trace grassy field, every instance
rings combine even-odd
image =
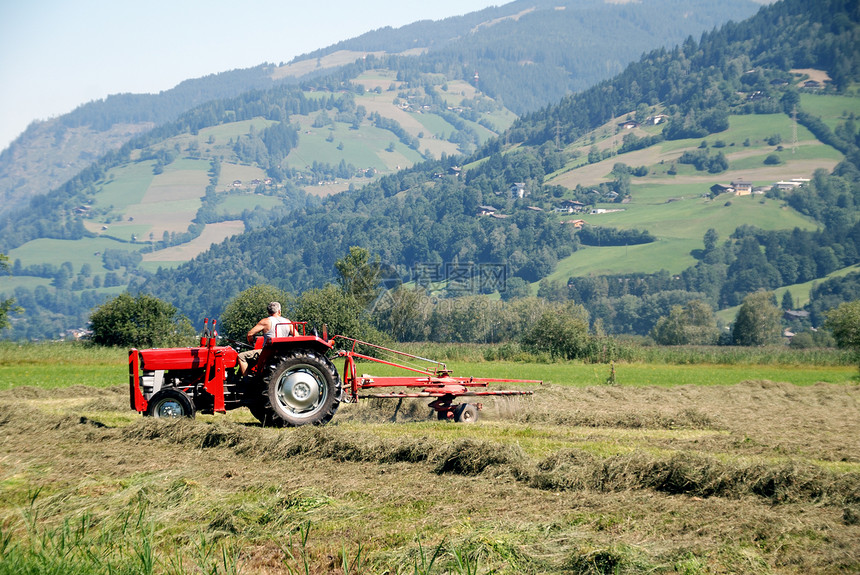
[[[801,106],[806,110],[811,111],[822,119],[832,130],[836,128],[837,124],[842,122],[852,114],[855,116],[860,115],[860,98],[856,97],[822,95],[803,93],[801,96]]]
[[[183,421],[150,420],[128,410],[125,351],[66,345],[56,347],[1,345],[0,353],[0,573],[208,573],[212,574],[551,573],[839,573],[860,571],[860,429],[860,391],[854,366],[766,365],[717,365],[617,364],[617,385],[605,385],[608,365],[451,362],[457,372],[484,376],[544,378],[531,397],[486,398],[479,423],[468,425],[434,421],[424,401],[375,400],[343,405],[329,426],[278,430],[259,427],[245,409]],[[747,361],[765,361],[769,353],[744,354]]]
[[[831,278],[840,277],[860,271],[860,265],[855,265],[846,267],[831,273],[824,278],[802,283],[794,284],[773,290],[777,301],[782,301],[783,296],[786,291],[790,291],[796,308],[800,308],[809,302],[810,292],[815,285],[827,280]],[[727,323],[733,321],[736,316],[740,306],[736,306],[715,312],[718,318]]]
[[[595,131],[595,140],[582,139],[570,147],[579,151],[580,156],[563,169],[547,178],[548,182],[572,187],[578,184],[588,186],[612,180],[612,167],[619,161],[633,167],[644,165],[649,168],[648,176],[632,178],[629,204],[599,204],[611,213],[578,215],[591,225],[629,229],[647,229],[659,238],[657,242],[641,246],[587,248],[560,261],[550,279],[565,281],[572,276],[612,273],[653,272],[663,269],[675,274],[696,263],[690,252],[700,248],[703,231],[713,227],[725,239],[740,225],[748,224],[767,229],[815,229],[815,223],[785,206],[783,202],[766,199],[762,196],[738,197],[724,194],[711,201],[706,197],[712,184],[745,179],[757,185],[768,185],[778,180],[796,177],[810,177],[816,167],[833,166],[843,157],[838,151],[821,143],[803,126],[797,126],[798,146],[793,150],[793,125],[790,117],[783,114],[731,116],[729,130],[706,138],[665,141],[649,148],[614,156],[593,164],[582,164],[592,145],[605,148],[619,146],[625,133],[616,134],[614,122]],[[709,145],[709,153],[723,152],[729,160],[729,171],[719,174],[696,171],[693,166],[675,163],[685,150],[697,150],[703,141]],[[815,107],[821,105],[823,114],[832,116],[842,106],[859,99],[838,98],[824,106],[823,101],[810,102]],[[763,163],[765,158],[774,152],[781,158],[782,165],[768,166]],[[659,132],[658,125],[635,130],[639,137]],[[777,145],[768,144],[766,139],[778,135],[784,150],[777,152]],[[676,174],[668,175],[669,167],[675,167]],[[722,147],[714,148],[716,141],[722,142]]]
[[[616,227],[624,229],[648,229],[659,239],[654,243],[631,246],[587,246],[560,261],[550,278],[566,282],[569,277],[593,274],[614,273],[655,272],[664,269],[677,274],[696,263],[691,251],[702,248],[702,230],[715,229],[723,239],[727,238],[737,226],[744,224],[755,225],[765,229],[784,228],[814,229],[814,224],[807,218],[783,206],[781,202],[756,196],[709,199],[684,195],[672,196],[675,200],[664,199],[668,190],[662,186],[645,185],[640,188],[637,184],[634,190],[639,192],[639,199],[634,203],[623,205],[613,204],[610,209],[619,209],[623,211],[583,216],[589,224],[604,227]]]

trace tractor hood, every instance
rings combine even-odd
[[[238,353],[230,346],[217,346],[215,347],[199,347],[154,349],[138,350],[141,360],[141,367],[146,370],[171,370],[205,368],[208,354],[222,355],[225,368],[236,367]]]

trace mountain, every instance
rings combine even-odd
[[[193,318],[217,313],[226,300],[253,283],[275,283],[294,292],[322,284],[333,275],[333,263],[353,245],[365,245],[402,278],[444,284],[450,273],[490,274],[501,264],[512,288],[529,282],[546,297],[584,300],[613,332],[642,331],[655,315],[685,298],[702,297],[722,308],[754,288],[784,285],[787,278],[821,277],[854,261],[851,246],[833,239],[853,237],[852,170],[856,128],[849,120],[858,100],[847,96],[856,77],[857,15],[845,3],[831,3],[819,14],[794,1],[768,6],[747,22],[729,25],[677,47],[649,52],[617,77],[528,115],[497,137],[512,120],[498,102],[468,83],[418,65],[429,60],[369,56],[332,75],[306,80],[299,91],[285,86],[210,103],[124,146],[3,227],[0,237],[16,264],[14,295],[25,308],[40,311],[37,328],[59,326],[125,283],[172,301]],[[317,150],[322,156],[350,152],[347,140],[339,151],[339,134],[369,134],[371,128],[384,131],[391,151],[375,149],[377,155],[424,151],[412,167],[357,185],[320,202],[295,183],[311,174],[323,175],[338,169],[331,162],[304,162],[300,170],[280,160]],[[743,198],[704,197],[715,183],[731,183],[737,174],[756,178],[772,154],[787,169],[811,176],[816,168],[837,169],[836,181],[819,175],[797,193]],[[259,207],[240,217],[251,231],[226,240],[186,264],[147,277],[139,259],[185,246],[181,221],[196,218],[189,235],[232,221],[248,201]],[[556,212],[564,200],[606,211],[579,231],[571,216]],[[756,280],[752,243],[776,245],[768,254],[783,267]],[[30,262],[35,251],[58,253],[67,242],[78,246],[74,258],[41,267]],[[169,214],[145,212],[150,191],[178,202]],[[224,184],[258,178],[264,184],[228,195]],[[424,139],[397,119],[393,107],[424,128]],[[146,240],[154,218],[175,230]],[[701,239],[710,226],[722,243],[702,251]],[[816,89],[797,85],[828,74],[831,81]],[[793,250],[807,250],[800,260],[781,233],[797,229]],[[270,172],[278,182],[276,197],[268,195],[264,180]],[[273,218],[271,200],[281,205],[278,225],[262,226]],[[472,289],[494,291],[500,285],[475,281]],[[456,149],[421,150],[431,143]],[[641,124],[627,132],[621,125],[638,120]],[[612,297],[628,304],[623,315]],[[757,185],[775,181],[772,170]],[[131,222],[126,209],[140,205]],[[796,145],[792,117],[798,120]],[[18,329],[17,336],[37,334]]]
[[[619,72],[626,63],[658,45],[670,46],[728,20],[752,14],[757,4],[749,0],[729,0],[716,4],[702,0],[655,0],[631,4],[606,3],[602,0],[548,2],[535,0],[520,0],[508,4],[437,22],[425,21],[395,29],[380,29],[297,58],[287,64],[267,64],[186,81],[160,94],[120,94],[84,104],[69,114],[51,120],[34,123],[0,155],[0,215],[24,205],[30,197],[53,190],[111,150],[116,150],[135,136],[178,118],[181,114],[208,101],[233,97],[250,90],[266,89],[281,83],[322,76],[371,54],[377,57],[409,53],[409,60],[421,60],[416,69],[438,71],[451,80],[471,80],[478,73],[481,91],[518,114],[552,103],[571,90],[580,90]],[[624,38],[624,42],[606,41],[614,37]],[[391,66],[405,71],[408,66],[401,64]]]
[[[428,66],[450,77],[467,80],[476,78],[481,90],[519,115],[556,102],[567,93],[580,91],[621,72],[625,66],[645,52],[660,46],[670,47],[732,19],[742,19],[752,15],[760,4],[734,0],[718,3],[683,0],[666,0],[639,2],[608,2],[601,0],[560,1],[556,0],[519,0],[504,5],[437,22],[417,22],[395,30],[388,28],[374,31],[298,58],[305,61],[344,52],[424,53],[420,65],[426,70]]]
[[[0,154],[0,215],[25,205],[29,198],[53,190],[110,151],[118,149],[129,140],[158,126],[174,120],[181,114],[207,101],[231,97],[249,90],[271,87],[274,83],[271,77],[273,66],[264,64],[250,69],[229,71],[183,82],[171,89],[157,94],[115,94],[104,99],[83,104],[68,114],[49,120],[34,122]]]
[[[419,164],[351,193],[337,195],[321,206],[296,211],[278,225],[232,238],[174,270],[162,270],[139,287],[176,303],[195,318],[218,309],[226,299],[255,282],[274,283],[295,292],[324,282],[350,245],[366,246],[405,279],[418,280],[423,269],[435,280],[451,280],[444,272],[466,263],[472,272],[503,262],[511,277],[539,284],[544,296],[587,302],[611,331],[641,333],[672,305],[700,297],[718,308],[737,304],[746,294],[818,278],[860,262],[860,233],[856,210],[860,196],[857,126],[852,119],[860,110],[850,88],[860,77],[857,53],[858,9],[855,3],[835,0],[814,4],[789,0],[762,8],[752,19],[723,27],[673,49],[652,50],[618,76],[521,119],[466,160],[451,158]],[[565,199],[598,208],[581,231],[550,209]],[[743,183],[741,176],[750,176],[749,187],[765,187],[768,193],[724,196],[719,191]],[[517,182],[531,194],[521,200],[506,193]],[[606,260],[596,269],[602,277],[582,276],[593,259]],[[789,180],[798,171],[810,181],[776,186],[777,180]],[[574,277],[554,276],[562,268],[573,271]],[[496,217],[482,216],[494,202]],[[625,132],[628,121],[640,127]]]

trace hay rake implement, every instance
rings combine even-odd
[[[260,351],[256,362],[242,377],[237,369],[239,353],[231,346],[217,345],[216,321],[209,324],[207,319],[199,346],[182,348],[129,350],[129,382],[131,408],[139,412],[154,417],[194,417],[195,413],[223,413],[231,409],[247,407],[255,417],[265,425],[283,426],[320,425],[330,421],[342,401],[349,402],[372,398],[432,398],[429,407],[436,412],[438,419],[468,423],[476,421],[482,404],[478,402],[454,403],[461,398],[497,396],[531,395],[531,390],[496,390],[488,388],[490,384],[503,382],[537,384],[541,381],[529,380],[455,377],[444,363],[338,335],[328,339],[325,328],[321,337],[304,322],[285,322],[275,326],[275,338],[257,338],[255,348]],[[359,362],[371,362],[411,372],[408,376],[375,376],[357,374]],[[329,356],[344,357],[343,380]]]
[[[428,406],[435,411],[438,419],[469,423],[477,420],[479,410],[483,408],[482,403],[454,403],[458,398],[469,397],[532,395],[532,390],[503,390],[487,389],[491,383],[517,383],[540,384],[539,380],[531,380],[461,377],[455,377],[444,363],[342,336],[335,336],[335,339],[342,339],[351,342],[349,349],[339,351],[338,356],[345,358],[344,369],[344,392],[351,401],[356,402],[360,399],[379,398],[435,398]],[[357,375],[356,360],[374,362],[420,374],[419,376],[385,376]],[[356,347],[369,348],[375,352],[402,358],[399,363],[356,351]],[[361,394],[359,392],[386,388],[405,388],[410,391],[397,391]],[[407,361],[420,362],[420,366],[406,365]]]

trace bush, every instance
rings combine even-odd
[[[588,314],[582,306],[573,303],[546,310],[528,331],[523,335],[522,344],[524,349],[533,353],[549,353],[552,358],[575,359],[584,357],[588,349],[589,340],[588,327]]]
[[[219,331],[228,338],[244,342],[247,332],[258,323],[260,319],[268,316],[267,305],[273,301],[278,301],[286,311],[290,297],[287,293],[280,289],[270,285],[262,284],[244,290],[227,304],[221,316],[221,321]]]
[[[782,312],[775,304],[773,292],[757,292],[746,297],[736,316],[732,331],[732,340],[735,345],[750,346],[758,346],[778,342],[781,336],[780,323]]]
[[[90,320],[93,332],[92,341],[99,345],[146,348],[153,347],[174,347],[193,343],[195,331],[187,317],[180,315],[174,306],[151,295],[141,294],[135,297],[126,292],[100,305],[92,314]]]

